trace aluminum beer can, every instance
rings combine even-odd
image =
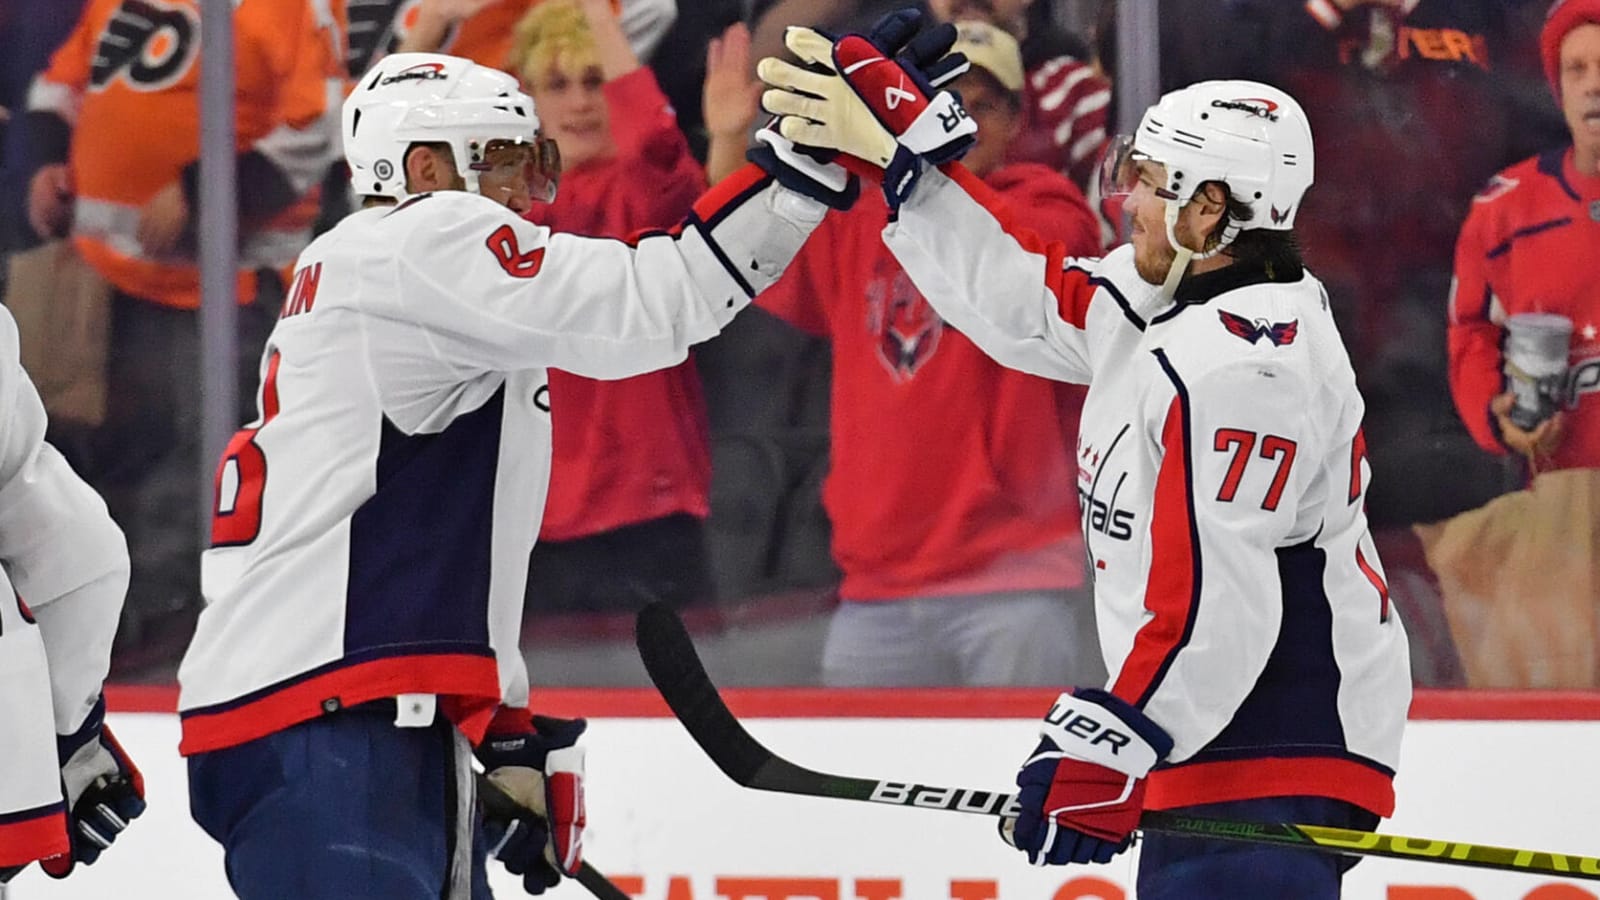
[[[1515,399],[1508,418],[1520,428],[1530,431],[1561,409],[1565,402],[1569,352],[1573,325],[1568,317],[1550,313],[1518,313],[1506,319],[1506,332],[1504,373]]]

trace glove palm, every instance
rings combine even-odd
[[[485,777],[515,803],[515,810],[484,809],[485,834],[493,854],[514,874],[522,876],[527,892],[536,895],[557,884],[563,876],[575,876],[582,864],[582,837],[586,822],[583,788],[584,749],[575,745],[587,722],[533,715],[528,730],[490,733],[476,752],[485,769]]]
[[[763,107],[779,116],[778,132],[796,144],[838,151],[882,170],[884,192],[891,208],[898,208],[914,187],[925,161],[940,164],[960,157],[973,144],[976,127],[953,94],[936,88],[968,69],[964,55],[948,52],[955,38],[955,29],[947,24],[916,35],[920,15],[904,10],[881,19],[869,36],[849,35],[838,41],[809,28],[789,28],[784,43],[810,68],[803,68],[775,58],[763,59],[757,73],[772,89],[763,93]]]

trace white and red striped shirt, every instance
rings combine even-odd
[[[1067,176],[1082,189],[1087,190],[1094,176],[1106,143],[1111,92],[1110,82],[1090,65],[1073,57],[1062,55],[1047,60],[1028,71],[1024,86],[1025,125],[1023,131],[1008,147],[1008,160],[1015,162],[1033,162],[1049,166]]]
[[[1267,796],[1330,796],[1388,816],[1411,689],[1405,631],[1391,606],[1363,511],[1369,473],[1360,428],[1364,405],[1320,283],[1308,273],[1284,283],[1238,265],[1185,280],[1174,303],[1138,276],[1127,245],[1100,259],[1067,259],[1062,246],[1008,226],[985,185],[958,166],[929,174],[884,233],[886,243],[940,315],[1001,363],[1045,377],[1090,384],[1078,437],[1079,488],[1101,640],[1115,694],[1140,708],[1174,738],[1174,752],[1150,777],[1147,805],[1160,809]]]

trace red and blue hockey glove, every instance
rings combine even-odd
[[[146,808],[142,775],[105,724],[105,703],[101,697],[76,733],[56,738],[68,818],[70,854],[40,860],[41,868],[54,878],[66,878],[77,863],[91,865]]]
[[[1079,689],[1061,695],[1041,725],[1041,742],[1018,773],[1020,811],[1008,842],[1027,853],[1031,864],[1104,863],[1127,848],[1144,806],[1145,775],[1172,751],[1172,739],[1143,713],[1105,690]],[[1007,819],[1002,821],[1002,837],[1006,836]]]
[[[969,67],[963,55],[949,52],[957,32],[947,24],[917,35],[920,15],[908,9],[883,18],[867,36],[849,35],[835,43],[829,35],[807,28],[789,28],[784,35],[786,44],[810,69],[771,57],[758,64],[758,75],[773,88],[762,95],[763,107],[781,117],[776,130],[799,146],[838,151],[881,170],[887,203],[895,209],[910,195],[926,161],[937,164],[958,158],[973,144],[976,127],[953,94],[936,88]]]
[[[832,52],[835,67],[884,127],[908,150],[936,165],[960,158],[975,142],[976,126],[953,93],[939,90],[933,82],[944,83],[969,68],[964,55],[949,53],[958,35],[953,24],[944,23],[906,40],[921,24],[915,10],[900,10],[879,21],[868,35],[847,35],[834,44]]]
[[[514,801],[522,815],[502,816],[485,811],[484,830],[492,854],[514,874],[522,876],[526,892],[536,895],[556,885],[563,876],[575,876],[582,864],[582,838],[586,820],[583,785],[584,749],[575,745],[586,727],[586,721],[527,715],[526,710],[503,710],[475,752],[485,768],[485,777]]]

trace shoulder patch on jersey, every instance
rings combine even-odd
[[[1286,346],[1293,343],[1297,335],[1298,327],[1298,319],[1280,323],[1271,323],[1261,318],[1251,320],[1239,315],[1219,309],[1219,318],[1229,333],[1254,345],[1260,338],[1265,337],[1275,346]]]
[[[1486,203],[1491,202],[1507,194],[1519,186],[1520,179],[1507,177],[1503,174],[1496,174],[1490,180],[1473,198],[1473,203]]]

